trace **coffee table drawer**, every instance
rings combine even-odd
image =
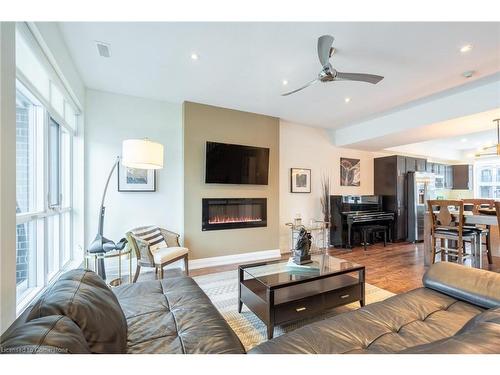
[[[332,291],[324,294],[324,300],[325,308],[327,309],[348,304],[357,301],[361,300],[361,287],[359,284],[336,290]]]
[[[312,316],[322,311],[324,307],[323,299],[321,295],[317,296],[314,296],[290,302],[280,305],[275,306],[274,316],[275,318],[275,323],[278,324],[294,320],[296,320]]]

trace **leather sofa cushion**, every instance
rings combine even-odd
[[[338,315],[328,319],[305,326],[287,334],[266,342],[252,349],[249,353],[300,353],[309,354],[372,353],[396,353],[415,346],[426,344],[452,336],[456,333],[473,317],[481,313],[482,309],[429,289],[419,288],[406,293],[394,296],[380,302],[368,305],[362,309]]]
[[[58,315],[52,315],[33,320],[17,327],[1,342],[1,353],[20,354],[86,354],[90,353],[90,349],[81,330],[73,321],[66,317]]]
[[[414,347],[401,352],[403,354],[500,354],[500,308],[496,308],[482,313],[473,318],[460,330],[454,336],[431,343]]]
[[[125,317],[116,297],[99,276],[92,271],[77,269],[63,274],[41,297],[31,308],[27,321],[53,315],[63,315],[75,322],[82,331],[92,353],[126,353],[127,326]]]
[[[500,274],[484,270],[469,268],[464,268],[465,266],[447,262],[441,262],[433,265],[423,276],[423,285],[428,288],[435,290],[448,295],[454,298],[468,302],[488,309],[500,306]]]
[[[128,353],[155,353],[218,354],[245,353],[242,344],[226,322],[194,280],[188,277],[177,277],[160,280],[150,281],[123,285],[113,289],[124,311],[128,325]]]
[[[491,322],[500,325],[500,305],[499,307],[492,309],[486,311],[478,315],[472,319],[465,325],[462,328],[457,334],[458,335],[474,330],[478,327],[483,323],[487,323]],[[499,350],[500,352],[500,347]]]

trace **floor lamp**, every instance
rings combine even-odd
[[[121,161],[123,165],[130,168],[151,170],[152,169],[163,169],[163,147],[160,143],[154,142],[148,139],[130,139],[122,141],[122,154]],[[109,183],[112,175],[117,166],[120,161],[120,157],[117,157],[111,169],[106,181],[99,211],[98,228],[96,237],[89,246],[87,252],[94,255],[98,254],[102,255],[112,250],[123,248],[124,243],[117,243],[103,236],[103,229],[105,214],[105,199]],[[106,276],[103,256],[98,261],[97,273],[105,280]]]

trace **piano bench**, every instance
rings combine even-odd
[[[380,225],[366,225],[358,227],[361,233],[361,235],[365,252],[367,249],[367,238],[370,233],[372,236],[372,241],[374,244],[375,240],[375,234],[383,233],[384,248],[386,246],[387,242],[387,235],[389,228],[388,226]]]

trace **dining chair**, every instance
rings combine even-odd
[[[477,225],[473,226],[465,226],[468,228],[473,229],[478,231],[481,236],[481,241],[484,236],[485,242],[483,243],[485,246],[488,262],[490,264],[492,264],[491,241],[490,234],[491,230],[490,226],[486,225]],[[487,208],[491,209],[495,207],[495,202],[493,199],[476,198],[472,199],[463,199],[464,204],[468,204],[472,205],[472,213],[475,215],[481,215],[480,208]]]
[[[463,264],[465,259],[472,258],[476,251],[476,247],[479,234],[475,230],[464,228],[464,202],[461,200],[428,200],[428,210],[431,215],[431,261],[434,265],[436,255],[440,254],[443,261],[445,256],[447,261],[452,258]],[[471,249],[471,254],[466,253],[465,243],[470,243]],[[450,248],[449,240],[456,244],[455,248]],[[438,248],[438,239],[440,243]]]
[[[496,214],[498,222],[498,227],[500,232],[500,201],[495,201],[494,205],[495,205]]]

